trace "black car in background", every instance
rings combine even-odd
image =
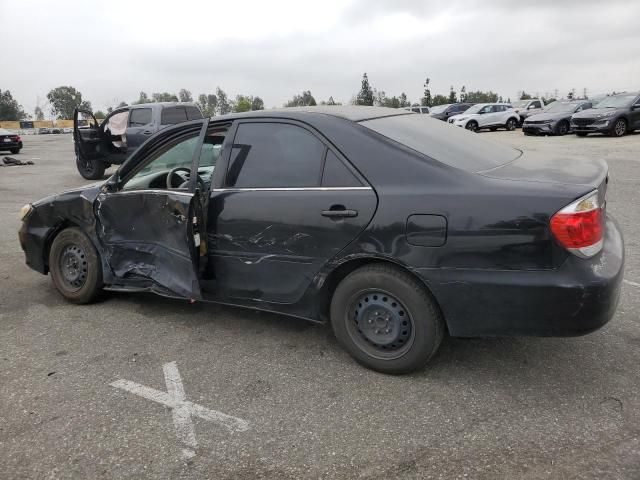
[[[522,130],[525,135],[564,135],[569,133],[571,118],[575,113],[592,108],[592,103],[588,100],[580,100],[578,101],[555,101],[547,106],[542,113],[532,115],[524,119]]]
[[[463,113],[470,107],[474,104],[472,103],[454,103],[452,104],[448,104],[431,107],[429,112],[430,116],[439,120],[447,121],[450,116],[457,115]]]
[[[9,151],[13,154],[18,154],[23,147],[22,141],[20,136],[6,129],[0,128],[0,151],[4,150]]]
[[[74,113],[74,126],[73,130],[77,169],[84,178],[93,180],[102,178],[106,169],[113,164],[119,165],[153,134],[166,126],[197,119],[203,119],[201,111],[195,104],[183,102],[157,102],[133,105],[116,109],[112,112],[99,124],[92,112],[80,109],[76,109]]]
[[[602,133],[617,137],[620,137],[629,132],[640,129],[640,92],[624,93],[613,95],[606,97],[596,104],[589,110],[577,113],[571,118],[571,127],[578,136],[585,136],[591,133]]]
[[[622,279],[624,251],[621,233],[605,209],[608,177],[607,164],[600,160],[556,158],[506,147],[423,115],[386,108],[345,106],[341,107],[308,107],[250,112],[188,122],[161,130],[139,149],[106,182],[60,193],[23,207],[19,238],[29,266],[42,274],[51,273],[55,287],[67,300],[81,304],[95,300],[103,289],[130,292],[150,291],[170,297],[235,305],[285,314],[318,322],[330,322],[341,345],[360,363],[385,373],[403,373],[423,367],[436,351],[446,330],[453,336],[510,335],[580,335],[601,327],[614,315]]]

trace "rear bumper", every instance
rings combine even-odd
[[[0,142],[0,150],[4,150],[17,149],[15,148],[21,149],[22,147],[22,142]]]
[[[581,259],[572,255],[556,270],[542,271],[496,271],[444,269],[437,270],[425,269],[415,270],[428,285],[440,306],[451,335],[458,336],[532,335],[539,336],[575,336],[589,333],[601,327],[611,319],[616,310],[624,269],[624,244],[621,232],[613,219],[608,217],[603,251],[591,259]]]

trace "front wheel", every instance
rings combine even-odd
[[[506,123],[505,127],[507,131],[513,131],[516,129],[518,122],[515,118],[509,118]]]
[[[625,135],[627,131],[627,124],[625,120],[623,119],[618,119],[614,124],[614,125],[611,131],[611,136],[617,137],[621,137]]]
[[[477,122],[472,120],[467,123],[465,127],[468,130],[475,132],[477,132],[479,127]]]
[[[566,135],[569,131],[569,126],[568,122],[563,120],[564,121],[560,121],[556,127],[556,129],[555,133],[560,136],[562,136]]]
[[[102,288],[102,268],[98,253],[89,238],[78,228],[73,227],[61,231],[55,238],[51,246],[49,257],[49,267],[54,285],[59,292],[69,301],[77,304],[89,303],[98,297]]]
[[[367,367],[380,372],[392,374],[402,374],[422,369],[437,350],[443,337],[445,328],[439,309],[423,285],[408,274],[392,266],[378,264],[363,267],[351,273],[339,284],[332,298],[330,315],[332,327],[338,341],[356,361]]]
[[[88,180],[98,180],[103,178],[105,172],[106,166],[102,161],[93,159],[94,160],[85,160],[77,156],[76,159],[76,163],[78,171],[82,177]]]

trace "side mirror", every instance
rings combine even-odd
[[[536,106],[532,104],[528,106],[527,109],[528,110],[530,110],[536,108]]]
[[[636,104],[632,106],[632,110],[639,110],[640,108],[640,104]]]

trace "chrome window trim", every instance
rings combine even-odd
[[[104,192],[111,195],[115,195],[119,194],[123,195],[132,194],[148,193],[163,194],[175,194],[185,196],[193,196],[195,193],[186,191],[181,190],[163,189],[133,189],[131,190],[122,190],[114,192]]]
[[[210,190],[217,192],[233,192],[256,191],[349,191],[353,190],[357,191],[362,190],[372,190],[372,188],[368,186],[362,186],[360,187],[275,187],[237,188],[233,187],[227,188],[216,188]]]

